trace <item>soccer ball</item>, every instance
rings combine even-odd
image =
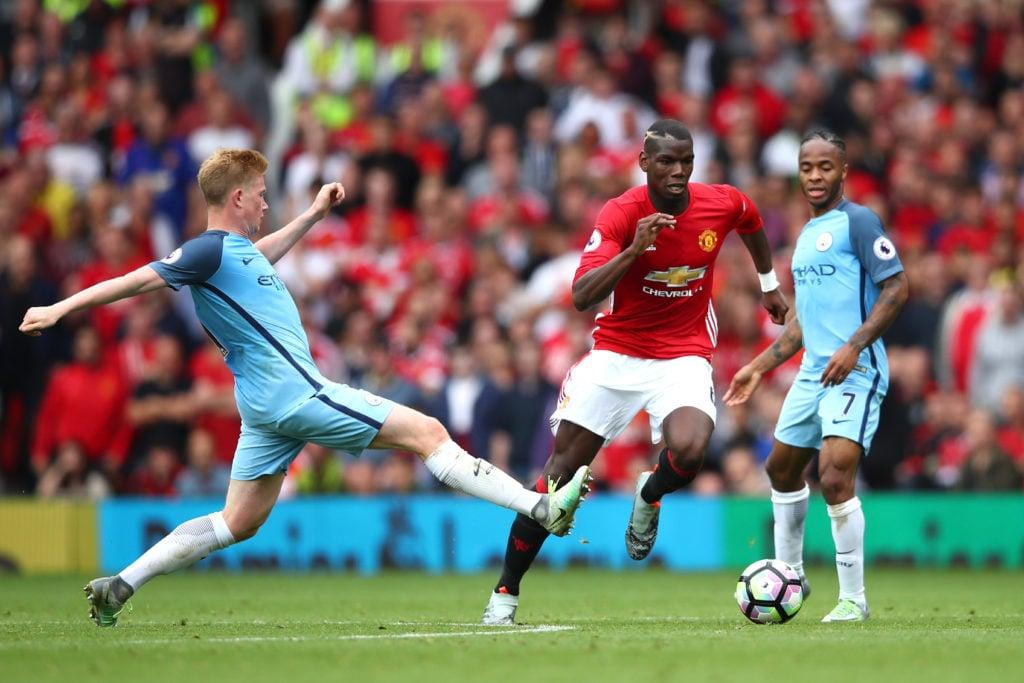
[[[796,615],[803,603],[803,589],[799,576],[791,566],[779,560],[765,559],[754,562],[743,571],[736,586],[735,596],[740,610],[750,621],[760,624],[784,623]]]

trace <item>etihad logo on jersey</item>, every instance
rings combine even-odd
[[[276,290],[281,291],[285,289],[285,287],[279,277],[275,274],[265,274],[257,276],[257,283],[262,286],[268,287],[272,287]]]
[[[682,298],[691,297],[696,293],[702,291],[702,286],[695,289],[688,289],[690,283],[704,278],[708,266],[692,269],[687,266],[679,266],[661,271],[651,271],[644,279],[648,281],[659,283],[673,289],[658,289],[648,286],[643,286],[642,291],[647,294],[659,298]],[[687,288],[685,289],[674,289],[675,288]]]
[[[805,266],[793,266],[792,270],[795,286],[812,285],[819,285],[823,283],[824,279],[835,275],[837,269],[834,265],[826,263],[820,264],[812,264]]]
[[[813,264],[805,266],[796,266],[792,267],[793,276],[797,278],[814,277],[830,277],[836,273],[836,267],[831,264],[826,263],[822,264]]]

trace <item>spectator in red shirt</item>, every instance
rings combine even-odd
[[[124,415],[128,391],[117,366],[102,361],[100,338],[95,328],[87,326],[78,329],[74,339],[74,361],[55,371],[47,387],[36,423],[35,439],[32,454],[32,467],[38,475],[44,471],[58,445],[71,440],[79,443],[90,463],[102,467],[107,473],[114,473],[124,461],[131,435]]]
[[[82,268],[78,274],[79,281],[74,285],[74,289],[85,288],[106,280],[126,274],[145,265],[149,260],[148,254],[130,244],[124,231],[110,227],[103,227],[98,230],[94,238],[94,243],[97,250],[97,257],[94,261]],[[129,301],[124,301],[93,309],[90,315],[102,341],[107,344],[113,342],[127,310],[133,303]]]
[[[549,207],[543,196],[522,184],[520,178],[520,165],[516,156],[503,154],[490,160],[489,164],[493,183],[492,191],[480,197],[470,207],[470,225],[475,232],[491,231],[498,226],[512,227],[518,225],[537,227],[547,219],[549,212]]]
[[[412,213],[396,204],[398,190],[395,176],[384,166],[372,167],[366,171],[364,186],[366,201],[364,206],[353,211],[349,218],[350,238],[353,244],[360,245],[366,243],[372,224],[385,231],[387,239],[391,244],[400,244],[415,234],[415,225]]]
[[[443,175],[447,166],[447,150],[441,142],[434,138],[428,129],[424,93],[414,97],[406,98],[396,106],[397,120],[396,148],[414,159],[425,177]]]
[[[178,453],[184,452],[190,424],[195,415],[196,407],[192,397],[190,380],[183,373],[183,354],[181,345],[176,338],[164,335],[156,338],[153,344],[153,357],[147,378],[137,386],[127,406],[126,416],[136,430],[133,445],[133,457],[137,457],[150,451],[153,446],[168,446]]]
[[[140,467],[132,474],[124,488],[124,493],[135,495],[168,497],[176,495],[175,482],[181,467],[181,459],[178,453],[171,447],[163,445],[153,445],[146,453]]]
[[[752,111],[755,126],[761,139],[766,139],[781,128],[784,119],[786,104],[777,94],[757,81],[755,64],[749,56],[737,56],[730,65],[728,84],[717,92],[712,102],[711,115],[711,123],[715,133],[721,136],[727,135],[738,119],[745,118],[747,109]]]
[[[53,228],[51,219],[47,214],[36,202],[36,196],[32,189],[32,181],[26,168],[16,168],[8,175],[0,192],[7,199],[13,217],[15,232],[28,238],[36,245],[42,245],[48,243],[52,236]]]

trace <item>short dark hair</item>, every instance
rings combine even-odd
[[[681,140],[690,140],[692,143],[692,135],[685,125],[679,121],[674,119],[659,119],[650,125],[645,134],[644,141],[644,151],[650,153],[651,147],[655,142],[667,139]]]
[[[844,164],[846,161],[846,144],[843,138],[842,138],[832,131],[827,129],[817,128],[819,129],[813,129],[805,134],[800,143],[801,148],[806,143],[815,139],[820,139],[834,146],[838,149],[840,158]]]

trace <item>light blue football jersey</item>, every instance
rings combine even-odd
[[[296,305],[271,264],[251,241],[237,234],[219,230],[209,230],[182,245],[166,258],[149,264],[173,289],[189,286],[199,320],[222,352],[235,378],[235,395],[241,418],[249,425],[270,425],[321,390],[328,382],[315,366]]]
[[[791,268],[795,286],[796,310],[803,333],[804,352],[800,374],[818,379],[833,354],[850,339],[866,318],[881,292],[878,283],[904,270],[893,243],[885,236],[881,221],[873,211],[844,198],[836,208],[807,222],[799,235],[793,254]],[[879,339],[862,351],[854,371],[860,373],[870,381],[878,380],[877,391],[884,394],[888,384],[888,366],[883,342]]]

